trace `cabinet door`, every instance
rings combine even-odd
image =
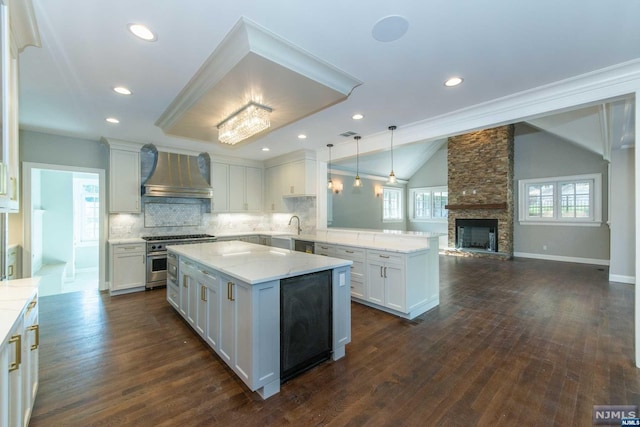
[[[377,304],[384,305],[385,291],[384,264],[376,262],[367,262],[367,290],[368,300]]]
[[[112,278],[112,291],[127,289],[137,287],[145,286],[145,277],[146,273],[145,268],[145,253],[136,251],[133,246],[130,253],[125,251],[128,247],[123,247],[121,254],[116,247],[114,251]]]
[[[236,312],[237,314],[235,297],[236,293],[235,284],[230,278],[221,275],[220,290],[221,288],[220,303],[220,309],[221,313],[220,320],[220,331],[219,354],[227,364],[232,368],[235,364],[235,360]]]
[[[5,376],[2,380],[2,388],[3,393],[0,397],[3,401],[2,406],[3,411],[0,414],[0,419],[7,422],[1,425],[14,426],[23,426],[23,398],[22,394],[23,382],[23,367],[22,363],[18,364],[18,352],[22,351],[23,329],[23,322],[22,318],[8,335],[9,339],[2,350],[3,355],[0,358],[8,362],[1,366]],[[3,410],[6,405],[7,409]]]
[[[140,161],[138,152],[112,149],[110,152],[110,168],[109,173],[110,191],[109,204],[111,213],[140,213]]]
[[[282,196],[279,190],[279,184],[278,180],[279,176],[277,167],[272,167],[265,169],[264,189],[265,211],[268,212],[276,212],[281,210],[282,200]]]
[[[405,312],[406,306],[406,298],[405,287],[404,272],[402,267],[390,264],[386,264],[383,273],[385,280],[385,305],[390,308],[398,311]]]
[[[29,304],[25,315],[22,354],[22,367],[23,383],[22,387],[23,395],[22,401],[23,409],[23,425],[26,425],[26,421],[30,419],[31,413],[38,387],[38,383],[39,377],[38,373],[39,353],[39,330],[38,301],[36,296]]]
[[[234,211],[245,211],[247,208],[245,197],[246,180],[245,173],[245,166],[229,165],[229,210]]]
[[[10,374],[7,368],[10,363],[11,342],[0,347],[0,422],[0,426],[5,426],[9,425],[9,409],[10,405],[9,384],[9,378]]]
[[[213,212],[225,212],[229,211],[229,165],[220,163],[214,163],[212,165],[213,206]]]
[[[262,171],[260,168],[246,167],[245,172],[245,195],[246,209],[250,211],[260,211],[263,205],[262,194],[263,193],[262,186]]]
[[[192,298],[190,290],[194,285],[193,280],[192,263],[182,262],[180,265],[181,284],[180,287],[180,306],[179,310],[182,316],[187,320],[189,320],[190,313],[192,309],[190,306]],[[193,321],[189,322],[193,325]]]
[[[253,345],[253,330],[252,325],[253,317],[259,313],[252,313],[251,294],[251,286],[236,280],[231,290],[236,307],[235,310],[236,320],[235,337],[235,357],[233,365],[233,369],[247,385],[251,386],[252,361],[254,352]]]
[[[206,289],[205,294],[206,300],[207,322],[205,339],[214,350],[218,353],[218,348],[220,332],[220,301],[219,282],[218,277],[212,276],[205,282]]]

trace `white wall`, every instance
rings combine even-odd
[[[41,171],[41,207],[44,211],[43,220],[43,264],[67,263],[67,268],[65,272],[67,278],[73,277],[74,256],[73,239],[73,187],[72,174],[68,172],[45,170]]]
[[[612,151],[611,158],[610,206],[611,238],[610,250],[611,256],[609,274],[610,280],[627,283],[635,283],[635,211],[634,202],[635,187],[634,183],[635,169],[635,153],[633,148],[629,149]]]

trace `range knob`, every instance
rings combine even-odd
[[[151,248],[154,250],[156,249],[156,246],[154,245],[153,244]]]

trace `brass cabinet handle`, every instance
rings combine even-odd
[[[14,272],[14,267],[13,265],[9,265],[8,268],[8,276],[13,276]]]
[[[21,335],[14,335],[9,339],[9,343],[15,343],[15,350],[16,348],[15,354],[16,354],[14,362],[10,363],[9,368],[9,372],[11,372],[18,369],[20,364],[21,364]]]
[[[36,324],[35,325],[29,326],[26,331],[35,331],[35,344],[31,345],[30,350],[32,351],[38,349],[39,345],[39,326],[40,325]]]
[[[183,286],[184,288],[188,288],[187,279],[188,277],[185,273],[183,276]]]
[[[235,299],[233,296],[233,289],[234,283],[229,281],[227,284],[228,290],[228,294],[227,296],[230,301],[235,301]]]
[[[384,278],[387,278],[387,267],[384,267]]]
[[[380,277],[384,277],[383,274],[383,268],[384,267],[380,266]]]
[[[379,255],[379,257],[387,259],[391,257],[387,255]]]
[[[354,251],[346,250],[345,251],[346,253],[350,253],[350,254],[354,253]]]
[[[205,270],[200,270],[202,274],[207,275],[207,276],[211,274],[207,271]]]
[[[201,300],[205,302],[207,301],[206,294],[206,287],[201,285]]]

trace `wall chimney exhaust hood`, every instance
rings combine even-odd
[[[142,195],[154,197],[174,197],[211,199],[213,195],[213,189],[205,177],[209,176],[210,160],[208,154],[203,153],[198,156],[157,151],[153,145],[145,145],[141,151],[141,171],[143,178]]]

